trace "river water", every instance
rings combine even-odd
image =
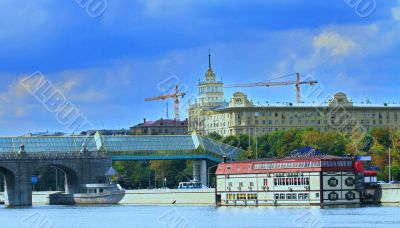
[[[189,227],[311,227],[315,228],[322,227],[400,227],[400,205],[394,205],[351,208],[335,208],[321,209],[317,207],[228,207],[196,206],[147,206],[125,205],[114,205],[110,206],[35,206],[28,208],[11,209],[0,207],[0,228],[17,227],[46,228],[51,227],[168,227],[172,228]]]

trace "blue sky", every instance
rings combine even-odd
[[[56,120],[55,113],[50,112],[19,83],[30,74],[39,71],[97,128],[126,128],[144,118],[151,119],[165,117],[165,101],[153,102],[144,102],[143,98],[162,94],[156,85],[173,75],[188,89],[187,94],[197,94],[196,82],[203,77],[207,67],[208,47],[212,52],[212,64],[215,72],[226,84],[255,82],[298,71],[302,76],[317,79],[328,95],[343,90],[357,103],[368,99],[376,103],[388,101],[399,103],[400,67],[400,0],[370,0],[376,4],[376,9],[367,17],[360,17],[355,7],[351,7],[343,0],[310,1],[298,0],[241,1],[237,0],[204,1],[176,0],[166,1],[156,0],[118,1],[106,0],[107,6],[101,16],[93,18],[74,0],[51,1],[47,0],[1,0],[0,5],[0,129],[0,135],[19,135],[27,132],[46,131],[67,131],[65,127]],[[293,87],[271,87],[264,88],[240,89],[256,102],[296,101]],[[226,89],[227,100],[238,89]],[[170,106],[170,117],[172,112],[172,100]]]

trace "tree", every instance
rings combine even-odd
[[[218,141],[222,140],[223,137],[216,132],[212,132],[208,134],[207,137],[214,140]]]
[[[239,147],[239,138],[235,136],[231,135],[232,136],[228,136],[224,138],[223,137],[222,143],[232,146],[237,147]]]
[[[249,148],[249,135],[247,134],[240,134],[238,138],[239,140],[239,144],[238,142],[239,148],[240,148],[244,150],[248,150]],[[251,137],[250,140],[250,144],[254,144],[254,141]]]
[[[264,134],[264,135],[259,136],[257,140],[258,140],[258,152],[259,158],[268,158],[273,157],[273,155],[269,153],[271,148],[271,145],[269,143],[269,139],[268,141],[269,136],[268,134]]]
[[[371,134],[379,144],[380,144],[387,148],[390,146],[391,146],[391,134],[389,128],[385,127],[375,127],[371,129]]]

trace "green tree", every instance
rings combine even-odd
[[[379,144],[380,144],[387,148],[392,145],[391,138],[391,133],[388,127],[375,127],[371,129],[371,134]]]
[[[238,137],[239,141],[238,145],[240,146],[238,147],[244,150],[248,150],[249,148],[249,135],[247,134],[240,134]],[[254,141],[251,137],[250,140],[250,144],[254,144]]]
[[[216,132],[212,132],[208,134],[207,137],[214,140],[218,141],[222,140],[223,137]]]
[[[228,137],[223,138],[222,143],[236,147],[239,147],[239,138],[235,136],[226,136]]]

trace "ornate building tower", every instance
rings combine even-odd
[[[208,68],[205,77],[204,82],[199,80],[198,87],[198,97],[195,102],[195,104],[189,105],[188,111],[189,129],[189,133],[195,130],[199,133],[203,135],[205,126],[204,125],[205,119],[209,112],[211,112],[215,108],[228,105],[224,100],[223,84],[222,79],[219,81],[216,80],[216,76],[211,66],[211,55],[209,50],[208,61]]]
[[[209,65],[207,71],[205,75],[205,81],[199,81],[198,86],[198,102],[200,106],[208,106],[210,107],[222,105],[220,104],[224,102],[223,84],[221,79],[221,81],[216,81],[216,76],[211,67],[211,55],[209,51]]]

